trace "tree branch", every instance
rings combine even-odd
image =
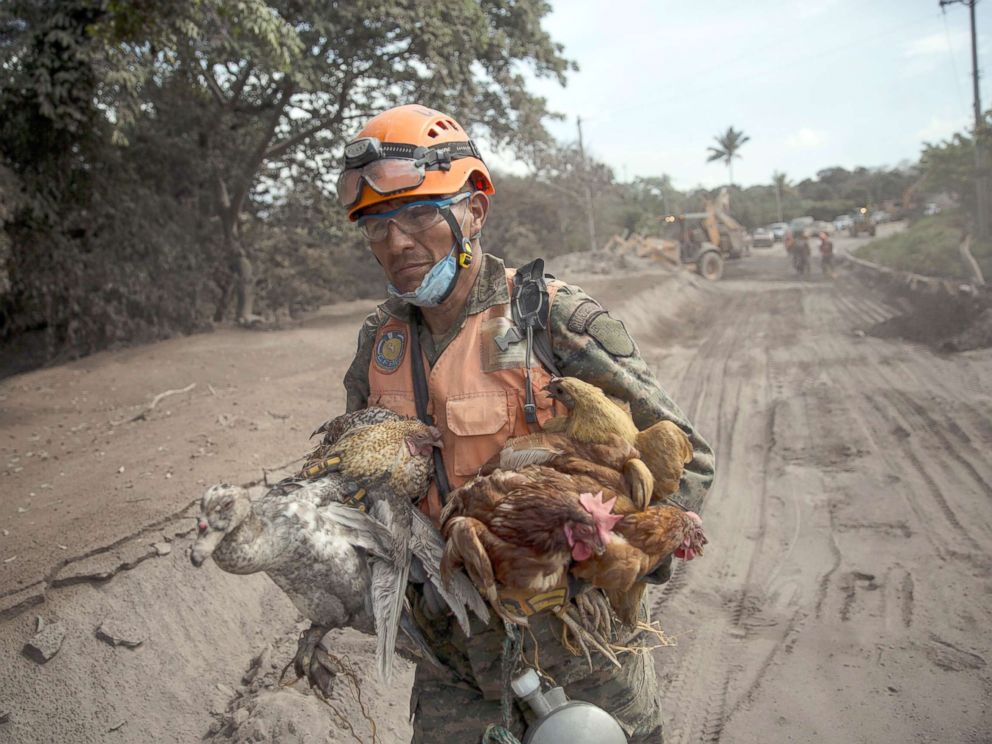
[[[277,158],[296,145],[301,143],[321,130],[327,127],[330,122],[324,119],[320,119],[315,123],[268,149],[264,154],[264,159],[269,160]]]
[[[254,69],[252,65],[246,61],[244,69],[240,74],[236,76],[235,82],[232,88],[232,97],[231,101],[232,105],[239,99]]]
[[[216,102],[223,108],[227,108],[230,102],[225,99],[223,92],[210,70],[209,62],[204,59],[204,64],[206,68],[201,67],[201,72],[207,86]]]
[[[534,180],[555,190],[563,194],[576,201],[581,201],[584,199],[584,195],[578,192],[573,191],[551,181],[540,178],[537,175],[533,176]]]

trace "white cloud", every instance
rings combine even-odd
[[[808,1],[796,6],[796,10],[800,18],[810,18],[822,15],[831,10],[838,4],[837,0],[806,0]]]
[[[918,58],[944,55],[950,52],[966,51],[969,47],[970,37],[966,31],[956,31],[948,33],[935,33],[915,39],[905,45],[905,56],[909,58]]]
[[[817,130],[810,128],[802,127],[795,133],[789,136],[786,140],[786,145],[789,149],[800,150],[816,149],[824,145],[826,141],[826,133],[822,130]]]
[[[922,141],[934,143],[948,138],[954,133],[966,129],[968,124],[968,120],[962,117],[958,118],[945,118],[937,116],[932,116],[928,125],[918,131],[915,136]]]

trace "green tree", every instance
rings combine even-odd
[[[719,145],[715,147],[711,146],[707,148],[710,154],[706,162],[721,161],[725,162],[728,168],[729,180],[729,185],[733,187],[733,160],[740,157],[739,151],[744,144],[749,141],[750,137],[730,126],[724,134],[713,137]]]
[[[255,287],[261,285],[264,302],[283,296],[272,288],[279,278],[260,276],[278,247],[265,229],[285,230],[285,224],[271,221],[283,201],[302,184],[318,184],[327,195],[336,176],[338,151],[362,120],[393,104],[421,100],[452,112],[495,146],[546,140],[544,100],[527,91],[525,71],[562,80],[569,64],[539,23],[551,8],[541,0],[501,0],[435,5],[405,0],[360,0],[348,3],[277,0],[167,0],[153,4],[97,0],[15,0],[0,7],[0,135],[0,155],[31,198],[3,227],[10,242],[13,312],[29,326],[46,327],[65,344],[88,334],[96,348],[105,343],[94,324],[127,335],[140,317],[160,334],[199,327],[212,314],[219,318],[236,295],[238,319],[253,316]],[[179,306],[182,322],[173,320],[157,302]],[[278,272],[281,276],[307,264],[291,261]],[[203,314],[205,301],[217,312]]]
[[[923,174],[923,188],[932,193],[945,192],[955,197],[961,204],[975,223],[977,212],[977,201],[975,185],[977,174],[975,163],[975,138],[964,133],[955,133],[951,138],[935,144],[926,143],[921,156],[920,167]],[[986,115],[987,124],[979,135],[988,140],[985,144],[986,151],[992,146],[992,109]]]

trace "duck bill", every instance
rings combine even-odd
[[[192,564],[196,567],[200,567],[212,554],[224,537],[225,533],[218,531],[210,531],[198,537],[194,543],[190,557]]]

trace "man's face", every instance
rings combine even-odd
[[[443,259],[451,251],[454,241],[450,226],[443,219],[426,230],[410,235],[404,232],[394,223],[390,223],[387,237],[383,240],[369,243],[371,250],[383,268],[389,282],[401,293],[414,291],[434,264]],[[393,210],[415,201],[423,201],[426,197],[420,196],[393,199],[370,206],[363,214],[377,214]],[[452,214],[462,227],[466,237],[472,234],[469,230],[471,220],[468,216],[470,198],[451,206]]]

